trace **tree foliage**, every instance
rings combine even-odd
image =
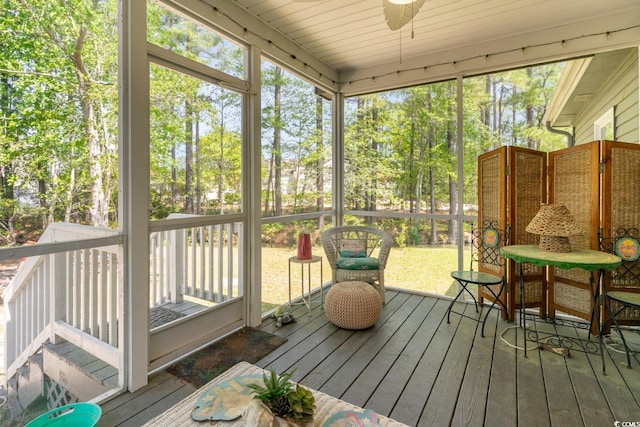
[[[284,213],[296,213],[323,210],[325,197],[331,190],[326,187],[331,170],[331,111],[326,100],[322,99],[316,92],[316,88],[307,82],[268,62],[262,61],[262,125],[263,187],[263,216],[278,216]]]
[[[117,176],[116,160],[117,132],[117,28],[115,24],[116,1],[109,0],[50,2],[41,0],[5,0],[0,24],[2,51],[0,58],[0,73],[3,86],[2,119],[2,138],[3,150],[2,165],[4,190],[1,208],[3,225],[11,231],[7,236],[10,244],[18,235],[13,225],[17,217],[36,217],[42,227],[55,220],[78,221],[106,227],[110,218],[114,219]]]
[[[463,80],[463,182],[458,180],[457,104],[456,82],[450,81],[346,99],[345,112],[345,204],[348,209],[369,211],[382,210],[396,212],[442,214],[457,215],[459,185],[463,185],[464,205],[473,213],[477,198],[477,155],[504,145],[515,145],[550,151],[562,147],[564,142],[559,136],[546,131],[542,120],[563,64],[550,64],[541,66]],[[431,243],[437,243],[436,220],[430,220],[425,233]],[[456,221],[449,221],[445,231],[447,241],[455,241],[457,234]],[[400,233],[412,233],[412,228],[421,226],[410,221],[409,226],[403,225]]]
[[[20,228],[30,221],[41,229],[54,220],[105,226],[117,225],[117,0],[68,0],[57,2],[38,0],[1,0],[5,11],[0,17],[0,201],[1,244],[12,244],[20,239]],[[561,137],[545,132],[542,119],[562,65],[554,64],[464,79],[463,165],[464,181],[458,178],[457,102],[456,82],[450,81],[346,99],[345,112],[345,140],[344,189],[346,209],[369,211],[383,210],[414,213],[457,213],[458,185],[462,185],[465,205],[472,209],[476,199],[476,158],[480,153],[508,144],[546,150],[560,147]],[[208,214],[239,211],[242,194],[243,94],[152,60],[150,67],[150,218],[163,218],[173,212]],[[262,212],[267,216],[324,210],[331,194],[332,119],[330,101],[321,97],[321,90],[265,59],[262,64]],[[246,50],[199,24],[149,1],[148,6],[148,41],[157,47],[238,78],[244,78]],[[403,225],[408,241],[419,235],[415,227],[428,227],[432,244],[436,242],[436,221]],[[457,234],[452,221],[446,231],[450,238]]]

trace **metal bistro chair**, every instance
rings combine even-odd
[[[601,340],[612,323],[620,337],[625,349],[628,367],[631,368],[631,351],[620,328],[620,323],[638,323],[640,310],[640,231],[636,228],[618,228],[615,236],[605,238],[600,235],[600,242],[601,250],[612,253],[620,257],[623,261],[620,267],[604,276],[605,280],[602,287],[605,317],[600,334]]]
[[[450,323],[450,313],[452,312],[482,323],[481,336],[484,337],[484,326],[489,313],[497,302],[507,314],[506,304],[501,298],[505,287],[506,263],[499,249],[508,244],[509,238],[509,225],[505,230],[499,229],[497,221],[485,220],[481,226],[472,230],[471,235],[471,265],[470,270],[460,270],[451,272],[451,277],[455,279],[460,286],[460,290],[447,309],[447,323]],[[476,313],[478,313],[478,301],[469,288],[470,284],[483,288],[494,298],[483,319],[482,317],[482,306],[478,317],[473,317],[452,310],[455,303],[460,297],[465,292],[471,296],[475,304]],[[478,267],[474,271],[474,265]]]

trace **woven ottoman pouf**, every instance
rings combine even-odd
[[[346,329],[364,329],[373,326],[378,320],[381,310],[382,305],[379,293],[373,286],[365,282],[355,281],[349,282],[342,282],[332,285],[325,299],[325,312],[329,320],[338,327]]]

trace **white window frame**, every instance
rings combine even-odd
[[[615,132],[614,117],[615,119],[614,111],[614,107],[610,107],[604,114],[594,121],[594,140],[601,140],[606,139],[604,133],[607,126],[610,125],[613,127],[613,139],[615,139]]]

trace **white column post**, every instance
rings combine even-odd
[[[67,252],[63,252],[47,255],[52,261],[49,266],[49,281],[48,286],[50,286],[50,318],[48,322],[50,326],[54,325],[56,321],[62,319],[64,316],[67,305],[67,298],[66,291],[69,278],[68,271]],[[50,340],[54,344],[57,342],[53,326],[51,327]]]
[[[335,214],[333,218],[333,225],[343,225],[344,215],[344,165],[345,161],[344,148],[344,95],[338,92],[334,98],[333,107],[333,133],[332,156],[332,182],[333,194],[332,203]]]
[[[123,265],[123,292],[119,302],[122,306],[122,317],[119,322],[119,335],[123,350],[121,355],[128,389],[133,392],[147,384],[149,335],[149,234],[148,230],[149,182],[149,67],[147,52],[146,2],[135,0],[120,0],[121,21],[119,43],[119,225],[125,237],[125,245]]]
[[[261,50],[253,45],[249,50],[249,56],[248,67],[250,83],[250,90],[245,99],[245,115],[243,136],[244,140],[244,151],[248,160],[244,177],[245,189],[243,193],[244,211],[247,215],[248,230],[244,233],[245,253],[249,253],[248,262],[243,264],[249,266],[249,274],[242,275],[244,279],[244,295],[246,307],[245,320],[249,326],[258,326],[262,320],[261,297],[262,278],[261,273],[261,234],[262,230],[261,211],[261,190],[262,186],[261,173],[262,162],[261,131]]]
[[[463,98],[463,78],[460,74],[457,78],[457,159],[458,163],[457,174],[457,187],[458,209],[456,219],[458,226],[458,270],[464,270],[464,240],[463,236],[464,230],[464,182],[463,178],[464,168],[464,142],[463,133],[464,129],[463,124],[464,117]]]

